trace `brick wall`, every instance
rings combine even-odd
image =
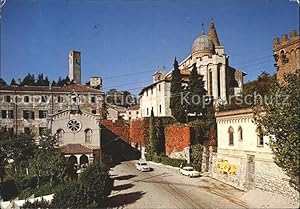
[[[120,138],[125,141],[128,142],[130,141],[129,134],[129,123],[128,125],[125,121],[121,120],[111,121],[113,120],[103,120],[102,119],[101,124],[103,127],[104,128]]]
[[[149,118],[144,118],[140,119],[130,120],[130,128],[129,133],[130,139],[130,143],[135,146],[138,145],[145,147],[147,145],[149,138]]]
[[[164,132],[165,136],[165,147],[166,155],[172,157],[176,157],[181,158],[180,155],[184,155],[181,157],[184,157],[186,153],[186,148],[188,148],[190,144],[190,141],[191,131],[189,126],[184,126],[172,125],[174,126],[169,126],[165,128]]]

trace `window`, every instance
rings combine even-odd
[[[153,93],[153,89],[151,87],[151,96]]]
[[[146,96],[148,96],[148,89],[146,92]]]
[[[31,131],[29,127],[24,127],[24,133],[28,135],[32,134],[31,133]]]
[[[91,143],[92,131],[91,129],[86,129],[85,132],[85,143]]]
[[[24,96],[23,100],[25,103],[29,103],[29,96]]]
[[[147,107],[146,111],[146,115],[149,115],[149,109]]]
[[[212,84],[213,86],[212,79],[212,73],[213,72],[209,71],[209,88],[208,86],[209,90],[208,94],[210,95],[213,95],[213,88]]]
[[[239,140],[242,141],[243,139],[243,132],[242,127],[239,127],[238,131],[239,135]]]
[[[1,113],[1,118],[5,119],[6,118],[13,119],[14,115],[13,114],[13,110],[2,110]]]
[[[58,129],[56,133],[57,135],[57,142],[60,142],[58,143],[62,142],[64,133],[64,130],[62,129]]]
[[[40,110],[39,113],[39,118],[46,118],[47,116],[47,111],[45,110]]]
[[[48,99],[48,97],[46,96],[41,96],[41,102],[46,103]]]
[[[129,112],[128,112],[130,116],[131,114],[130,110]]]
[[[140,114],[139,113],[139,111],[136,111],[136,115]]]
[[[229,139],[229,145],[234,145],[234,131],[232,127],[229,127],[228,131]]]
[[[159,83],[158,88],[158,90],[161,91],[161,88]]]
[[[39,135],[42,136],[47,134],[47,127],[39,127]]]
[[[258,146],[264,146],[264,140],[263,131],[261,127],[258,127],[256,133],[257,131],[257,140]]]
[[[59,103],[63,103],[63,96],[57,96],[57,102]]]
[[[92,112],[94,114],[96,114],[96,109],[93,109]]]
[[[96,97],[94,96],[92,97],[91,98],[91,103],[95,103],[96,101]]]
[[[161,105],[159,105],[159,111],[161,114],[162,110]]]
[[[129,117],[128,120],[131,120],[131,117]]]
[[[9,95],[4,97],[4,102],[10,103],[11,101],[11,97]]]
[[[34,119],[34,112],[29,110],[24,110],[23,113],[23,118],[28,120],[29,119]]]

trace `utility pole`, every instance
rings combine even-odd
[[[2,13],[1,9],[4,5],[6,1],[7,0],[0,0],[0,78],[2,78],[2,16],[1,11]]]

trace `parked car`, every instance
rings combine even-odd
[[[180,169],[181,174],[189,177],[196,177],[200,176],[200,172],[196,171],[195,171],[193,167],[187,166],[188,167],[184,167]]]
[[[137,170],[139,170],[143,172],[146,171],[150,171],[151,169],[149,165],[145,162],[141,161],[139,161],[139,162],[135,164]]]

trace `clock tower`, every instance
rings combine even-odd
[[[75,51],[73,50],[69,52],[69,77],[72,82],[72,80],[74,81],[78,84],[81,84],[81,55],[80,51]]]

